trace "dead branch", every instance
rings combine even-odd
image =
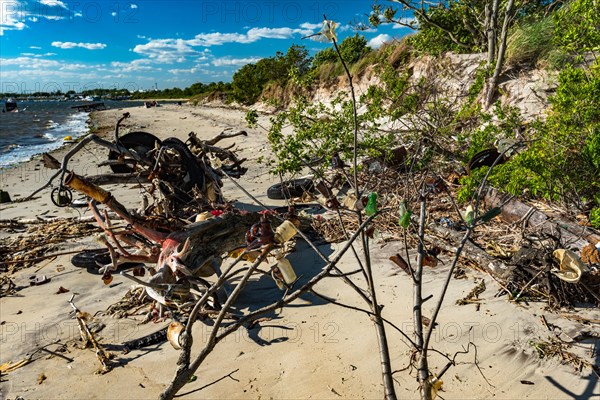
[[[360,234],[376,215],[373,215],[366,220],[353,235],[343,248],[339,252],[318,274],[301,287],[290,294],[288,294],[278,301],[247,314],[234,323],[224,328],[219,332],[220,325],[216,324],[214,325],[211,336],[207,344],[194,361],[190,363],[190,353],[184,349],[191,349],[192,341],[192,336],[184,334],[181,336],[183,350],[178,363],[179,365],[175,376],[168,386],[159,397],[162,399],[172,399],[175,395],[187,382],[190,376],[196,371],[218,343],[226,337],[247,323],[253,320],[259,316],[284,306],[295,300],[304,293],[312,289],[313,286],[328,275]],[[243,279],[251,273],[252,267]],[[241,290],[242,285],[238,284],[237,289]],[[228,308],[224,305],[223,310]]]
[[[85,347],[87,347],[90,342],[95,349],[96,355],[102,366],[100,373],[104,374],[112,370],[112,365],[110,359],[113,357],[108,353],[99,345],[94,336],[85,322],[84,315],[75,305],[73,302],[75,295],[74,293],[68,301],[75,313],[75,315],[80,331],[81,338]]]

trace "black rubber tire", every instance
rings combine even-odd
[[[74,255],[71,259],[71,263],[75,266],[81,268],[97,267],[96,260],[104,264],[110,263],[111,261],[110,255],[107,249],[99,249],[97,250],[93,250],[83,251]]]
[[[110,255],[107,249],[98,249],[96,250],[83,251],[74,255],[71,259],[71,263],[75,266],[81,268],[85,268],[91,274],[100,275],[100,268],[98,263],[106,265],[110,263],[111,261]],[[142,263],[134,262],[127,262],[119,265],[118,267],[118,271],[124,270],[143,265]]]
[[[282,183],[276,184],[268,188],[267,193],[267,197],[270,199],[275,199],[279,200],[302,196],[305,191],[310,192],[314,189],[314,184],[312,180],[313,179],[304,178],[300,179],[297,179],[286,181]]]
[[[503,155],[497,162],[495,160],[501,156],[497,149],[493,148],[489,148],[481,151],[475,154],[469,161],[467,165],[467,171],[469,174],[474,170],[480,168],[484,166],[492,166],[496,162],[496,166],[507,161]]]
[[[126,134],[119,138],[120,144],[129,149],[133,149],[139,154],[143,155],[155,148],[156,144],[161,145],[161,140],[149,133],[140,131],[134,131]],[[134,172],[133,168],[125,164],[120,165],[111,165],[110,168],[115,173],[129,173]],[[120,154],[110,149],[108,157],[109,160],[117,160]]]
[[[202,191],[204,190],[205,180],[205,175],[203,170],[194,154],[189,149],[187,145],[182,141],[180,139],[171,137],[164,140],[162,143],[161,147],[166,147],[175,150],[181,158],[181,164],[185,167],[186,175],[185,182],[171,182],[169,178],[165,177],[164,179],[175,185],[178,193],[174,193],[183,201],[186,202],[192,200],[193,197],[190,193],[195,186]]]
[[[312,209],[323,209],[323,208],[320,204],[316,203],[311,203],[309,204],[294,204],[293,206],[296,212],[297,213],[303,210]],[[273,211],[281,215],[286,214],[288,211],[288,206],[280,206],[282,207],[278,207],[272,208],[272,212]]]

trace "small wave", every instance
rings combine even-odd
[[[21,147],[20,145],[16,144],[11,144],[4,146],[2,149],[3,153],[5,151],[10,151],[18,148]]]
[[[54,135],[48,132],[47,132],[43,134],[42,137],[50,141],[55,141],[59,139]]]
[[[60,124],[52,120],[49,120],[46,124],[46,129],[55,129],[59,127],[60,125]]]
[[[14,147],[8,146],[0,152],[0,168],[9,166],[18,163],[30,160],[33,156],[54,150],[64,145],[63,138],[68,135],[75,139],[88,133],[88,114],[83,112],[69,115],[62,125],[52,120],[48,121],[47,127],[41,136],[34,135],[44,139],[44,143],[24,146],[15,145]]]

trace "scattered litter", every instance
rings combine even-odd
[[[583,273],[589,271],[589,268],[583,264],[581,260],[577,257],[575,253],[569,250],[562,249],[558,249],[553,252],[553,256],[560,262],[560,270],[554,269],[551,272],[557,276],[562,280],[566,282],[573,283],[579,282]]]
[[[27,357],[15,363],[10,362],[10,361],[0,365],[0,373],[4,373],[11,372],[26,365],[30,362],[31,362],[31,357]]]
[[[61,294],[69,292],[69,289],[67,289],[62,286],[60,286],[56,293],[57,294]]]
[[[29,277],[30,286],[37,286],[45,284],[49,282],[52,279],[46,276],[47,275],[37,276],[34,275]]]

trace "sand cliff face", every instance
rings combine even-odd
[[[423,56],[414,59],[406,66],[399,66],[398,71],[405,69],[412,71],[412,81],[416,83],[423,78],[433,82],[440,95],[448,97],[458,108],[468,96],[469,90],[476,80],[476,74],[479,68],[486,63],[486,53],[470,54],[458,54],[448,53],[439,57]],[[543,117],[548,106],[548,97],[556,88],[557,84],[556,73],[542,69],[519,70],[511,67],[500,80],[498,88],[499,98],[502,104],[517,107],[525,121],[530,121],[538,117]],[[320,82],[307,93],[308,97],[315,102],[329,103],[331,99],[341,92],[350,93],[347,76],[340,76],[324,82]],[[353,82],[357,96],[367,91],[370,86],[382,84],[377,71],[378,65],[372,65],[359,73],[353,75]],[[264,98],[273,100],[284,106],[293,100],[293,89],[280,87],[275,85],[268,88],[263,93]],[[264,101],[253,107],[265,111],[275,111],[269,101]]]

